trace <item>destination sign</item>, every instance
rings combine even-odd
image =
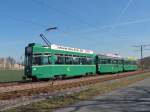
[[[91,50],[88,50],[76,48],[67,47],[53,44],[51,45],[51,49],[60,50],[73,52],[84,53],[91,54],[95,53]]]
[[[121,58],[121,56],[117,54],[108,53],[104,55],[112,57],[117,58]]]

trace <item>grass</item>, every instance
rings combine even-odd
[[[150,73],[149,73],[138,74],[140,75],[131,76],[126,78],[120,79],[114,80],[116,81],[112,81],[101,83],[96,84],[94,85],[95,86],[91,85],[88,90],[82,91],[78,93],[70,94],[72,95],[67,95],[56,97],[50,98],[43,101],[38,102],[30,104],[31,105],[17,107],[15,108],[4,111],[5,112],[49,112],[53,110],[54,109],[58,108],[71,104],[73,104],[80,101],[86,100],[98,95],[107,93],[116,89],[117,89],[128,86],[129,85],[136,82],[147,78],[150,77]]]
[[[23,72],[23,70],[0,70],[0,82],[7,82],[20,81],[22,80]]]

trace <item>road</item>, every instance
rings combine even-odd
[[[55,112],[150,112],[150,78],[144,80],[131,85],[125,88],[119,89],[104,95],[98,96],[90,100],[86,101],[82,101],[76,104],[72,105],[62,108],[59,109],[54,111]]]

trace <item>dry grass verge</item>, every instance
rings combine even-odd
[[[138,81],[140,81],[146,79],[146,78],[150,77],[150,73],[145,73],[137,75],[136,75],[124,78],[111,81],[109,81],[101,83],[94,84],[90,86],[88,90],[82,91],[78,93],[56,97],[50,98],[46,100],[30,104],[31,105],[23,106],[11,109],[4,111],[5,112],[49,112],[53,110],[54,109],[58,108],[71,104],[81,101],[86,100],[98,95],[107,93],[113,91],[113,90],[128,86],[129,85]]]

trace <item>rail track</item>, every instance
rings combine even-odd
[[[28,81],[24,82],[20,82],[0,83],[0,91],[1,89],[0,93],[12,91],[21,90],[33,88],[31,89],[36,88],[37,88],[49,85],[55,85],[64,84],[76,82],[81,81],[93,80],[99,78],[101,79],[106,78],[111,78],[112,76],[112,74],[106,74],[104,75],[96,75],[84,77],[80,77],[72,79],[60,80],[51,80],[46,82],[42,81],[38,82],[34,82]],[[113,74],[113,77],[116,76],[127,74],[133,73],[137,73],[137,71],[133,72],[129,72],[116,74]]]
[[[0,87],[0,100],[3,100],[15,98],[23,96],[30,96],[35,94],[46,93],[58,91],[71,88],[77,87],[81,87],[83,86],[97,83],[111,80],[118,79],[130,76],[135,75],[146,72],[144,71],[136,71],[132,72],[118,73],[116,74],[98,75],[86,77],[77,78],[73,79],[61,80],[52,81],[44,82],[38,82],[20,83],[10,83],[2,86],[1,84]]]

